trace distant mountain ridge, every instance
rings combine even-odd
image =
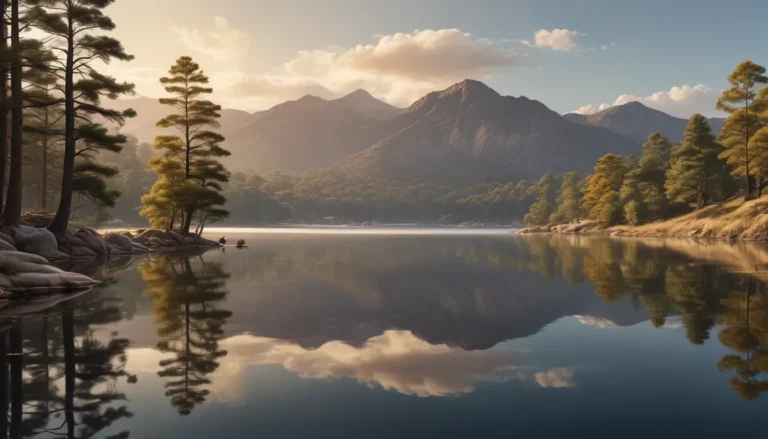
[[[376,178],[434,181],[454,186],[485,181],[535,179],[547,172],[558,174],[573,170],[590,173],[597,159],[608,152],[622,155],[637,154],[650,133],[658,131],[677,141],[681,138],[687,121],[647,107],[639,103],[630,103],[587,116],[576,114],[559,115],[540,102],[523,97],[503,96],[479,81],[466,80],[439,91],[429,93],[406,109],[397,108],[377,99],[364,90],[357,90],[341,98],[329,100],[310,95],[254,113],[237,110],[223,110],[219,130],[227,139],[225,146],[233,155],[224,162],[231,170],[263,173],[272,171],[303,172],[323,169]],[[122,109],[132,107],[139,113],[138,117],[128,121],[122,131],[147,142],[168,131],[157,128],[154,123],[168,113],[168,108],[159,104],[158,100],[143,97],[132,100],[112,101],[113,108]],[[720,130],[722,119],[709,119],[714,131]]]
[[[658,131],[674,142],[682,141],[684,131],[688,121],[648,107],[639,102],[630,102],[619,106],[615,106],[599,112],[589,115],[570,113],[563,116],[567,120],[580,124],[604,128],[641,144],[645,142],[650,134]],[[725,119],[720,118],[707,118],[714,134],[718,134]]]
[[[466,80],[439,92],[433,92],[416,102],[403,114],[390,121],[398,130],[364,151],[335,165],[335,169],[383,178],[428,179],[447,183],[457,180],[467,183],[487,180],[537,178],[547,172],[562,173],[570,170],[589,171],[600,156],[610,152],[621,154],[634,154],[639,152],[638,144],[606,130],[570,123],[540,102],[523,97],[502,96],[481,82]]]

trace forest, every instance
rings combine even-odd
[[[768,80],[765,67],[745,60],[727,77],[731,87],[721,93],[716,108],[728,114],[720,133],[715,134],[704,116],[695,113],[689,120],[681,143],[675,144],[659,133],[651,133],[643,147],[641,157],[623,157],[612,154],[604,155],[595,166],[593,173],[583,178],[574,173],[568,173],[558,180],[549,173],[533,186],[535,200],[525,218],[526,226],[541,226],[552,223],[559,224],[588,219],[605,226],[620,224],[637,225],[669,218],[741,195],[747,201],[761,197],[764,184],[768,177],[768,88],[764,87]]]
[[[5,19],[0,40],[0,93],[7,98],[0,100],[0,115],[10,122],[0,125],[0,195],[2,199],[1,226],[14,227],[21,225],[24,208],[38,210],[51,233],[60,241],[65,240],[71,219],[86,218],[91,225],[96,225],[123,194],[142,205],[141,213],[155,227],[189,234],[192,226],[199,235],[206,224],[227,217],[221,183],[228,182],[229,174],[217,159],[230,155],[221,145],[225,138],[214,131],[221,107],[204,98],[214,90],[206,86],[208,79],[191,57],[180,57],[169,70],[167,77],[158,78],[168,95],[159,101],[170,109],[157,125],[169,131],[155,140],[152,153],[138,156],[145,151],[136,148],[123,152],[130,140],[118,129],[137,113],[131,109],[119,111],[108,108],[104,102],[135,93],[133,84],[119,81],[101,71],[112,61],[130,61],[134,59],[118,40],[107,34],[117,26],[103,11],[114,1],[78,0],[1,0],[0,7]],[[134,172],[142,173],[136,184]],[[141,194],[131,193],[138,188],[143,189]]]

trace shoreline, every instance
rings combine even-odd
[[[768,242],[768,196],[752,200],[733,199],[717,204],[712,204],[701,209],[676,217],[640,225],[623,225],[603,226],[594,221],[588,220],[575,223],[524,228],[518,232],[524,234],[543,233],[642,238],[689,238],[728,241]]]

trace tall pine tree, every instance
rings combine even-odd
[[[759,154],[754,151],[750,142],[753,136],[764,123],[759,117],[760,112],[765,111],[765,107],[768,103],[763,99],[756,99],[760,85],[768,83],[768,77],[765,68],[750,61],[744,61],[729,75],[728,80],[732,87],[723,91],[717,103],[717,109],[731,114],[724,123],[719,135],[719,140],[725,149],[719,156],[730,165],[733,175],[743,179],[742,186],[745,200],[751,199],[755,193],[755,181],[752,166],[755,159]]]
[[[718,154],[722,151],[722,147],[716,142],[707,119],[702,114],[695,114],[690,118],[684,133],[684,141],[674,149],[672,156],[672,164],[667,173],[666,189],[668,198],[671,202],[701,208],[710,202],[717,194],[721,193],[723,185],[721,179],[724,163],[718,158]]]
[[[161,78],[161,82],[173,97],[160,99],[160,103],[174,108],[175,112],[161,119],[156,125],[161,128],[175,129],[178,134],[157,136],[153,148],[164,151],[164,155],[152,161],[151,166],[159,176],[150,193],[141,200],[145,206],[141,213],[155,226],[164,224],[170,229],[178,222],[180,231],[184,234],[189,234],[193,219],[198,217],[200,234],[205,223],[225,217],[229,213],[220,207],[227,201],[221,194],[222,188],[221,184],[229,181],[229,174],[217,159],[231,155],[221,145],[225,137],[209,129],[218,127],[221,106],[200,98],[213,92],[207,86],[208,78],[193,59],[185,56],[178,59],[169,71],[169,76]]]
[[[101,74],[93,68],[95,61],[108,62],[115,59],[125,61],[132,60],[133,56],[127,54],[119,41],[96,32],[114,30],[116,24],[102,11],[116,0],[28,0],[34,2],[34,23],[39,29],[49,34],[52,48],[61,54],[61,58],[52,63],[50,67],[61,79],[64,105],[64,152],[60,198],[58,209],[49,229],[59,238],[65,236],[73,205],[73,195],[77,188],[77,164],[78,160],[90,166],[95,159],[95,155],[99,150],[119,151],[126,140],[126,136],[110,134],[102,124],[94,122],[95,116],[119,125],[124,123],[125,118],[135,116],[134,110],[118,111],[107,109],[101,106],[101,99],[105,97],[112,99],[133,92],[133,84],[117,82],[114,78]]]

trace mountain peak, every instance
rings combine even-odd
[[[482,82],[470,79],[466,79],[466,80],[452,85],[442,92],[443,95],[460,94],[463,96],[473,95],[490,94],[498,96],[498,93]]]
[[[336,107],[350,109],[358,112],[366,116],[378,119],[388,119],[396,116],[400,114],[402,110],[376,98],[367,91],[363,89],[358,89],[346,95],[330,102]]]
[[[346,95],[345,97],[368,98],[372,98],[376,99],[366,90],[362,89],[358,89]]]

